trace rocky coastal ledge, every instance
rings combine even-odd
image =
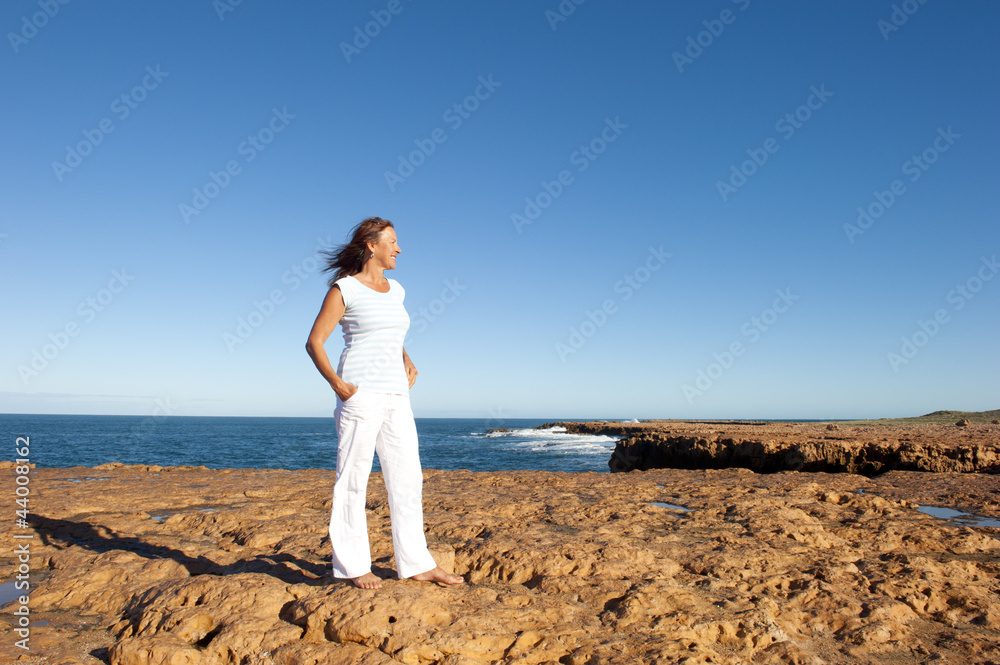
[[[780,471],[843,472],[872,476],[894,470],[906,470],[945,473],[1000,473],[1000,424],[983,423],[951,424],[883,425],[701,421],[658,421],[634,423],[596,421],[583,423],[567,422],[547,423],[539,428],[561,426],[571,433],[621,436],[609,462],[611,472],[666,468],[746,468],[762,474]]]
[[[1000,475],[891,472],[880,476],[787,472],[759,475],[744,469],[638,471],[630,474],[425,471],[425,505],[428,540],[442,565],[468,577],[470,584],[454,587],[388,579],[381,590],[360,590],[328,579],[329,549],[326,534],[333,475],[330,471],[226,470],[107,465],[95,468],[33,469],[30,529],[17,529],[13,518],[0,522],[4,543],[15,544],[14,533],[35,535],[30,542],[30,652],[14,647],[16,617],[8,604],[0,616],[6,638],[0,647],[3,661],[132,665],[479,663],[722,663],[994,663],[1000,661],[1000,529],[963,526],[931,517],[916,508],[925,502],[1000,518]],[[385,489],[376,473],[369,486],[368,516],[377,573],[392,577],[391,538]],[[11,546],[2,559],[3,581],[13,581],[19,564]],[[4,488],[14,497],[13,470],[6,469]]]

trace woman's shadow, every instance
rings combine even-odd
[[[33,527],[42,543],[60,549],[76,546],[100,553],[117,550],[132,552],[147,559],[161,558],[174,560],[185,568],[191,576],[202,575],[214,575],[221,576],[239,573],[262,573],[270,575],[290,584],[322,585],[332,582],[329,561],[318,563],[301,559],[286,553],[269,555],[257,554],[251,558],[221,565],[202,555],[193,557],[180,550],[170,547],[147,542],[138,537],[118,535],[110,528],[85,522],[51,518],[36,513],[28,516],[28,523]]]

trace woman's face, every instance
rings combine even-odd
[[[375,260],[379,266],[386,270],[390,270],[396,268],[396,257],[401,251],[398,244],[396,234],[392,227],[386,227],[381,231],[378,242],[372,250]]]

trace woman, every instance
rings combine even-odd
[[[397,282],[384,276],[384,271],[394,269],[400,251],[392,222],[376,217],[366,219],[353,230],[350,242],[328,253],[326,272],[332,272],[330,287],[305,347],[316,366],[338,397],[335,412],[338,441],[337,466],[330,526],[334,577],[349,579],[359,588],[378,589],[382,581],[371,572],[371,559],[365,512],[366,488],[374,451],[378,454],[389,499],[394,553],[398,577],[449,584],[463,583],[463,578],[438,568],[428,550],[423,530],[422,497],[422,474],[419,461],[417,433],[408,393],[418,373],[402,345],[410,321],[403,305],[405,292]],[[323,345],[340,321],[346,345],[334,372]]]

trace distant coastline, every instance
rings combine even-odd
[[[977,473],[1000,474],[1000,419],[987,420],[995,411],[977,412],[940,411],[914,418],[874,421],[833,422],[673,421],[558,423],[548,423],[540,427],[562,427],[569,433],[619,436],[608,467],[612,473],[659,468],[704,469],[745,468],[760,473],[799,471],[858,474],[872,476],[895,470],[941,473]]]
[[[940,410],[919,416],[895,418],[863,419],[740,419],[736,420],[728,419],[640,419],[639,422],[646,423],[696,422],[711,423],[745,424],[760,423],[834,423],[846,425],[882,425],[935,424],[953,424],[961,420],[966,420],[972,423],[989,423],[1000,418],[1000,409],[974,412],[950,410]]]
[[[971,423],[988,423],[994,420],[1000,419],[1000,409],[973,412],[946,410],[935,411],[921,416],[900,418],[886,418],[873,420],[839,421],[844,424],[875,425],[936,424],[951,424],[963,420],[967,420]]]

